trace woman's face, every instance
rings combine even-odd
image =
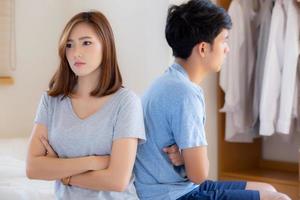
[[[101,64],[103,51],[101,42],[96,32],[92,26],[86,23],[79,23],[73,27],[69,36],[66,47],[66,56],[69,64],[73,72],[78,76],[86,76],[98,70]]]

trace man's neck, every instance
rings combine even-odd
[[[179,64],[184,68],[188,75],[190,80],[194,83],[198,85],[201,83],[207,74],[207,70],[205,70],[205,67],[198,63],[194,62],[191,60],[185,60],[183,59],[177,58],[176,57],[175,62]]]

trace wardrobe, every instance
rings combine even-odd
[[[219,180],[237,180],[258,181],[272,184],[278,191],[285,193],[290,196],[294,200],[300,200],[300,180],[299,176],[300,170],[298,163],[293,163],[267,160],[263,159],[262,154],[262,146],[263,142],[261,138],[255,139],[253,143],[243,143],[225,142],[225,113],[219,112],[224,103],[224,94],[220,87],[218,87],[218,164],[218,176]],[[231,0],[217,0],[217,4],[228,10]],[[299,153],[299,163],[300,161],[300,151]]]

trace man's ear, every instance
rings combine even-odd
[[[202,42],[198,44],[197,47],[198,54],[203,58],[205,57],[208,51],[209,45],[208,47],[208,43],[204,42]]]

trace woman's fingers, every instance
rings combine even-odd
[[[56,157],[57,157],[57,154],[56,153],[52,148],[48,142],[46,138],[42,137],[41,140],[42,143],[46,149],[47,153],[47,156]]]

